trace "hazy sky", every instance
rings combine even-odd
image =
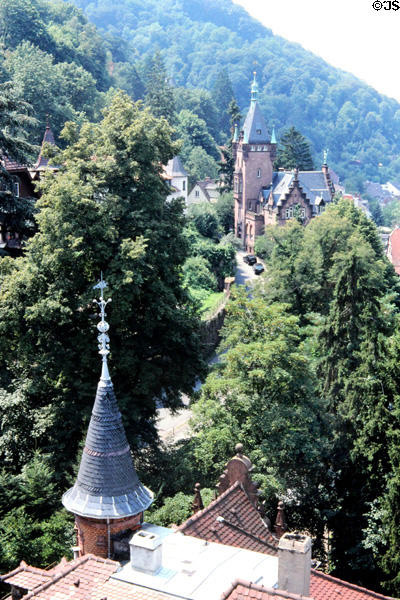
[[[329,1],[319,0],[234,0],[276,34],[299,43],[305,48],[320,56],[330,64],[352,73],[380,92],[400,101],[400,0],[333,0]],[[372,4],[383,7],[379,10],[374,10]],[[393,10],[397,6],[399,10]]]

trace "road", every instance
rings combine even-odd
[[[190,401],[187,395],[182,395],[182,401],[185,406],[173,415],[170,410],[166,408],[158,408],[157,427],[160,439],[164,442],[169,442],[173,443],[185,438],[188,436],[189,429],[189,421],[191,417],[191,412],[189,406]],[[237,264],[235,275],[235,283],[241,285],[246,285],[248,282],[257,277],[254,273],[252,267],[243,262],[243,257],[246,253],[242,251],[238,251],[236,256]],[[211,359],[209,364],[215,363],[218,359],[216,355]],[[199,380],[195,387],[196,390],[201,388],[201,383]]]

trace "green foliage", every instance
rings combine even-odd
[[[188,109],[182,109],[177,116],[176,130],[178,136],[182,141],[182,145],[181,154],[184,160],[187,161],[192,150],[196,147],[201,147],[209,155],[216,160],[219,158],[218,152],[216,147],[215,142],[208,131],[206,122]]]
[[[175,121],[175,110],[172,89],[168,81],[165,66],[162,58],[160,52],[156,52],[147,62],[145,76],[145,90],[146,88],[145,101],[146,105],[150,108],[156,118],[164,117],[172,125]]]
[[[190,256],[185,262],[183,268],[184,283],[186,287],[199,288],[210,290],[215,290],[217,287],[217,280],[215,276],[210,270],[208,261],[201,256]]]
[[[200,235],[215,241],[218,239],[220,232],[220,228],[217,213],[214,205],[207,202],[201,203],[194,203],[189,206],[187,213],[188,217]]]
[[[389,203],[385,205],[382,210],[383,216],[383,225],[387,227],[393,228],[400,225],[400,203],[398,200],[394,200]]]
[[[276,232],[276,226],[266,226],[265,231],[263,235],[256,238],[255,245],[255,251],[256,255],[265,260],[269,260],[271,256],[276,243],[275,240],[274,233],[275,235],[279,232]]]
[[[219,220],[220,225],[224,233],[227,234],[233,230],[234,226],[234,202],[232,193],[224,193],[219,196],[215,205],[215,209]]]
[[[276,167],[282,167],[285,169],[292,169],[297,168],[305,171],[314,169],[310,146],[310,144],[302,134],[293,127],[291,127],[281,135],[280,142],[278,148],[277,156],[275,164]]]
[[[160,507],[146,511],[146,520],[157,525],[168,527],[174,524],[179,525],[188,519],[192,514],[192,510],[193,494],[190,495],[179,492],[172,497],[166,498]],[[207,506],[211,502],[214,492],[210,489],[205,488],[201,490],[204,506]]]
[[[93,329],[92,285],[102,270],[112,290],[111,345],[118,360],[112,360],[112,375],[131,443],[154,438],[154,423],[157,399],[162,398],[165,406],[180,406],[182,392],[191,393],[195,377],[204,370],[199,352],[198,320],[190,300],[181,285],[182,267],[187,255],[187,247],[182,232],[184,221],[181,201],[166,202],[167,189],[161,175],[161,168],[176,151],[166,120],[157,120],[121,93],[116,95],[99,125],[86,124],[80,129],[70,123],[64,132],[71,145],[56,159],[63,166],[58,173],[44,177],[37,219],[39,231],[29,243],[25,257],[15,261],[3,260],[0,302],[0,337],[8,343],[2,343],[1,361],[5,387],[11,386],[13,378],[24,382],[24,413],[3,415],[7,425],[1,447],[10,458],[16,456],[12,430],[15,419],[32,432],[21,444],[27,454],[40,447],[50,455],[50,464],[63,482],[75,458],[92,403],[99,372],[99,363],[90,333]],[[5,396],[10,411],[20,397]],[[17,457],[16,469],[24,460]]]
[[[187,159],[185,163],[185,166],[190,175],[191,184],[194,185],[197,181],[201,181],[207,178],[217,179],[218,171],[217,163],[213,157],[208,154],[201,146],[195,146],[190,151]]]
[[[217,75],[212,90],[212,94],[218,113],[218,121],[219,139],[222,140],[229,136],[230,132],[230,114],[231,102],[234,101],[234,94],[227,69],[226,68],[220,70]]]

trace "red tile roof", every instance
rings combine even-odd
[[[284,591],[257,585],[258,584],[251,583],[241,580],[236,580],[232,585],[229,590],[222,595],[221,600],[277,600],[281,598],[293,600],[308,600],[307,597],[294,594]]]
[[[10,173],[20,171],[26,171],[28,170],[27,165],[24,165],[16,161],[5,156],[2,159],[3,164],[5,169]]]
[[[381,600],[388,600],[389,597],[369,590],[365,588],[344,581],[318,571],[312,570],[311,574],[310,591],[310,596],[316,600],[370,600],[374,598]]]
[[[400,228],[395,228],[392,232],[389,237],[388,250],[388,257],[394,267],[397,274],[400,274]]]
[[[23,562],[17,569],[1,577],[1,581],[28,590],[27,594],[23,596],[24,600],[34,599],[43,600],[105,600],[161,600],[176,600],[176,597],[154,590],[117,580],[109,579],[112,574],[120,567],[120,563],[108,559],[104,559],[88,554],[78,559],[68,562],[64,560],[54,568],[48,571],[32,567]]]
[[[272,555],[276,555],[278,542],[262,519],[258,511],[249,499],[240,482],[236,482],[225,492],[204,509],[199,511],[177,529],[187,535],[210,541]]]

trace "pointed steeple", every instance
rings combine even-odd
[[[256,79],[256,74],[254,71],[254,78],[251,87],[251,100],[250,107],[245,120],[243,128],[243,142],[249,144],[265,144],[269,143],[269,135],[265,121],[257,102],[258,98],[258,85]]]
[[[253,74],[254,77],[253,80],[251,87],[251,102],[252,104],[256,102],[257,102],[258,96],[258,86],[256,78],[256,71],[254,71]]]
[[[99,351],[102,357],[102,370],[81,461],[77,479],[73,487],[64,494],[62,501],[66,509],[75,514],[84,517],[102,519],[119,519],[139,514],[149,507],[153,500],[153,494],[140,482],[133,464],[130,448],[126,436],[109,372],[107,361],[109,350],[108,324],[105,320],[105,307],[111,300],[104,301],[103,292],[107,285],[102,277],[100,282],[94,287],[101,290],[100,301],[95,300],[100,309],[100,321],[97,326],[100,333],[98,335]]]
[[[44,169],[48,167],[49,160],[43,156],[44,144],[48,144],[56,146],[54,135],[51,129],[49,122],[49,117],[50,116],[46,115],[46,127],[42,142],[39,156],[35,166],[35,170]]]

